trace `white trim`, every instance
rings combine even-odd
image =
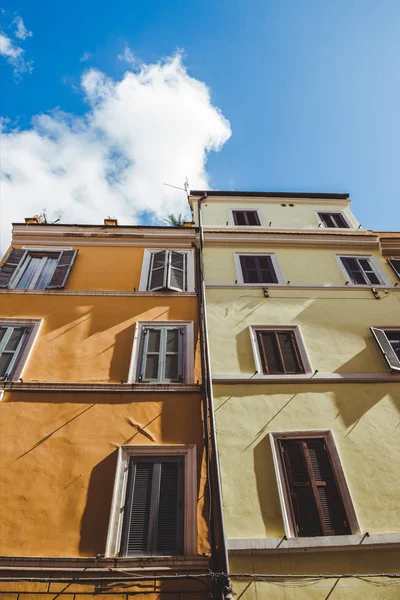
[[[130,364],[128,378],[128,383],[132,384],[136,382],[138,371],[139,354],[141,342],[142,330],[145,327],[169,326],[170,327],[186,327],[184,358],[184,364],[185,384],[194,384],[194,325],[193,321],[137,321],[136,323]],[[153,386],[158,384],[150,383],[145,385]]]
[[[263,373],[262,363],[258,343],[256,337],[256,331],[264,330],[267,331],[292,331],[294,334],[302,363],[304,369],[304,373],[296,375],[305,378],[312,374],[312,369],[301,334],[300,329],[298,325],[281,325],[277,324],[275,325],[250,325],[249,327],[254,359],[256,371],[256,373],[264,379],[269,379],[277,377],[276,375],[269,375]],[[295,375],[287,375],[283,374],[278,376],[284,378],[295,376]]]
[[[0,288],[0,294],[52,295],[63,296],[109,296],[132,297],[156,297],[160,298],[160,292],[142,292],[114,290],[81,290],[51,289],[16,289]],[[196,292],[182,292],[169,291],[161,293],[163,298],[174,297],[197,297]]]
[[[209,196],[204,200],[204,204],[211,202],[232,204],[236,202],[255,204],[278,204],[285,203],[301,204],[320,205],[325,203],[330,206],[336,205],[341,206],[346,206],[350,205],[351,201],[349,198],[345,199],[341,198],[321,198],[297,197],[293,198],[283,196],[279,197],[275,196],[216,196]],[[189,202],[197,203],[200,196],[196,195],[189,195]]]
[[[287,290],[294,289],[311,290],[340,291],[351,290],[352,292],[356,290],[363,291],[370,291],[374,286],[384,290],[382,291],[400,292],[400,286],[386,285],[385,286],[359,285],[350,286],[346,285],[322,284],[242,284],[206,283],[204,287],[212,289],[245,289],[249,287],[259,288],[261,292],[263,289],[273,287],[277,290]]]
[[[229,225],[235,228],[245,227],[246,229],[250,229],[264,227],[264,222],[263,215],[260,214],[260,208],[255,208],[250,206],[250,207],[243,208],[237,207],[228,209],[228,221]],[[260,223],[260,225],[254,225],[250,226],[246,225],[236,225],[234,221],[233,211],[238,211],[249,212],[251,211],[256,212]]]
[[[360,287],[375,288],[390,287],[394,287],[391,282],[389,282],[375,256],[373,255],[358,254],[336,253],[335,256],[337,262],[345,279],[349,286],[357,288]],[[357,284],[352,282],[350,276],[347,271],[341,260],[342,257],[347,258],[366,259],[370,261],[376,276],[381,280],[381,284],[371,284],[367,285],[361,284]]]
[[[336,230],[340,231],[357,230],[364,231],[362,227],[358,228],[353,225],[344,211],[319,210],[315,210],[314,213],[316,217],[318,224],[318,228]],[[330,228],[325,226],[322,220],[319,215],[319,213],[333,214],[339,214],[345,221],[349,226],[346,228]]]
[[[238,555],[275,554],[321,552],[327,551],[329,552],[336,551],[375,550],[395,549],[400,547],[400,533],[371,534],[360,534],[333,536],[303,537],[284,539],[286,538],[261,538],[239,539],[227,539],[227,547],[230,554]]]
[[[22,249],[31,251],[44,252],[57,252],[70,251],[74,249],[73,247],[56,247],[46,246],[36,247],[38,246],[24,245],[26,246],[22,246]]]
[[[283,383],[289,384],[294,383],[310,383],[314,384],[323,383],[363,383],[391,383],[400,382],[400,374],[384,372],[386,373],[349,373],[345,374],[335,373],[321,373],[289,375],[263,375],[255,374],[251,375],[245,374],[213,374],[212,379],[215,384],[234,384],[239,382],[248,384]]]
[[[27,318],[29,319],[18,318],[16,319],[0,318],[0,325],[13,326],[19,327],[24,326],[31,328],[25,345],[17,358],[16,367],[15,365],[13,376],[7,380],[7,382],[1,382],[1,386],[8,382],[16,382],[21,378],[23,371],[30,357],[41,326],[44,319],[35,319]]]
[[[261,252],[247,252],[234,252],[233,255],[237,277],[238,284],[247,287],[251,286],[260,287],[283,285],[286,281],[280,268],[278,260],[275,253],[267,252],[269,253]],[[240,261],[240,256],[271,256],[272,263],[278,282],[277,284],[273,283],[245,283],[244,281],[242,269]],[[206,284],[207,288],[210,284]]]
[[[185,293],[191,293],[195,292],[194,271],[194,255],[193,250],[187,250],[179,248],[145,248],[144,250],[141,274],[138,291],[147,291],[147,284],[148,282],[151,254],[167,250],[173,250],[187,255],[187,262],[186,266],[187,270],[187,289]],[[161,295],[159,291],[157,295]]]
[[[167,400],[172,397],[171,393],[199,394],[201,391],[201,387],[199,383],[194,384],[174,383],[161,384],[137,383],[121,383],[117,384],[109,383],[89,383],[41,382],[14,382],[9,380],[0,382],[0,387],[6,391],[11,392],[15,391],[20,392],[31,392],[33,391],[46,393],[49,392],[61,392],[104,393],[131,394],[131,398],[125,401],[134,403],[138,401],[137,394],[141,396],[140,401],[147,401],[147,397],[142,394],[164,394],[163,400]]]
[[[130,456],[184,456],[184,556],[191,556],[196,554],[197,544],[197,488],[196,447],[193,443],[189,445],[150,445],[142,446],[136,445],[119,447],[115,480],[106,547],[106,557],[111,557],[119,554],[123,521],[123,509],[125,501],[129,462]]]

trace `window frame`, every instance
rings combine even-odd
[[[400,359],[397,358],[397,354],[396,357],[398,364],[396,365],[392,365],[389,360],[386,352],[380,341],[374,331],[375,330],[379,331],[384,333],[387,343],[392,347],[391,344],[386,335],[386,331],[398,331],[400,334],[400,326],[371,326],[370,330],[386,363],[390,370],[390,372],[395,374],[400,371]]]
[[[309,431],[271,432],[269,435],[275,472],[276,476],[282,514],[284,524],[285,534],[287,538],[307,539],[307,536],[298,536],[296,521],[294,515],[290,498],[290,491],[286,479],[283,463],[279,446],[279,440],[284,439],[288,439],[299,440],[313,438],[324,438],[331,464],[333,476],[336,482],[337,488],[342,501],[345,513],[350,531],[349,535],[359,534],[360,530],[356,514],[339,455],[335,442],[333,434],[331,430],[315,430]],[[319,537],[330,537],[328,536],[316,536]]]
[[[143,383],[143,385],[155,385],[155,386],[194,384],[194,321],[136,321],[130,365],[128,377],[128,383]],[[143,335],[143,329],[153,327],[167,327],[186,328],[183,352],[184,378],[182,382],[138,382],[138,377],[140,370],[140,366]]]
[[[264,227],[264,221],[260,212],[260,208],[248,207],[244,208],[236,207],[234,208],[229,208],[228,211],[229,214],[228,219],[229,226],[236,227],[253,228],[257,228]],[[259,225],[236,225],[234,218],[234,212],[255,212],[257,215],[259,221]]]
[[[388,281],[379,263],[374,255],[370,254],[371,255],[347,254],[339,253],[334,255],[346,282],[348,282],[348,286],[359,288],[373,288],[392,287]],[[370,261],[374,272],[377,277],[382,283],[376,284],[359,284],[352,282],[350,276],[345,267],[341,259],[342,258],[353,258],[359,260],[364,260],[366,259]]]
[[[19,350],[17,357],[12,368],[10,376],[6,379],[0,379],[0,385],[5,382],[14,382],[19,380],[27,363],[31,353],[43,320],[44,319],[16,319],[0,318],[0,326],[13,327],[25,327],[29,329],[27,336]]]
[[[257,375],[264,378],[281,378],[286,379],[292,377],[296,377],[309,378],[313,371],[308,356],[305,345],[302,338],[300,327],[296,325],[249,325],[255,368]],[[257,331],[292,331],[294,334],[301,361],[303,366],[304,372],[300,373],[276,374],[265,374],[263,368],[263,364],[257,337]]]
[[[178,248],[146,248],[143,255],[142,266],[138,290],[140,291],[157,294],[162,293],[191,293],[195,292],[194,258],[193,250],[190,250]],[[186,254],[186,275],[187,289],[182,292],[168,289],[155,291],[147,289],[149,276],[149,273],[152,255],[166,250],[170,250],[184,254]]]
[[[131,456],[140,457],[164,457],[169,456],[173,457],[184,456],[184,480],[183,484],[184,490],[184,527],[183,536],[184,556],[192,556],[196,554],[197,546],[197,481],[196,444],[180,445],[124,445],[119,447],[108,531],[106,547],[106,557],[121,556],[122,534],[130,458]],[[153,560],[157,560],[158,555],[152,555]],[[141,560],[146,555],[138,555]]]
[[[21,249],[27,251],[25,255],[18,265],[9,282],[8,289],[18,289],[17,286],[25,271],[29,264],[29,260],[31,257],[31,253],[37,252],[50,254],[57,254],[57,263],[54,270],[57,268],[58,262],[61,256],[64,251],[72,251],[75,249],[71,247],[40,247],[22,246]],[[41,274],[43,267],[41,269],[37,268],[34,276],[28,287],[20,289],[40,289],[35,287],[35,285]],[[52,289],[47,287],[45,288],[40,288],[43,291],[47,289]],[[50,278],[50,282],[54,273],[54,271]],[[73,266],[73,261],[71,266]]]
[[[400,267],[398,271],[396,267],[393,263],[392,265],[392,261],[399,261],[400,263],[400,256],[391,256],[391,257],[387,259],[387,261],[390,267],[393,271],[399,280],[400,280]]]
[[[325,229],[331,229],[336,230],[345,231],[349,229],[355,229],[355,226],[350,222],[349,218],[344,211],[337,211],[319,210],[314,212],[318,222],[318,226]],[[323,220],[319,214],[340,215],[346,223],[347,223],[348,227],[338,227],[330,228],[325,225]]]
[[[275,253],[267,252],[234,252],[233,255],[237,277],[237,283],[241,285],[257,287],[267,287],[281,285],[286,285],[286,281],[281,270],[277,257]],[[255,257],[270,256],[277,280],[277,283],[248,283],[244,281],[244,278],[241,264],[240,259],[241,256],[257,256]]]

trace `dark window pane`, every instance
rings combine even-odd
[[[243,211],[233,211],[234,221],[235,224],[238,225],[246,225],[245,215]]]
[[[26,328],[20,327],[16,327],[18,328],[13,328],[13,330],[11,336],[8,341],[6,345],[5,350],[10,351],[15,351],[17,348],[22,336],[23,336],[25,329]]]
[[[165,361],[165,379],[169,380],[173,380],[177,381],[179,376],[178,371],[178,356],[174,354],[172,355],[167,355]]]
[[[357,259],[349,257],[342,257],[341,260],[350,276],[353,283],[359,284],[363,285],[369,283],[368,282],[363,273],[360,265]]]
[[[161,330],[151,329],[149,329],[147,333],[148,337],[149,337],[148,342],[148,352],[159,352],[160,346],[160,344]]]
[[[178,532],[182,531],[181,514],[181,492],[178,479],[179,475],[178,470],[180,466],[178,462],[161,462],[161,473],[158,520],[157,537],[157,554],[175,554],[182,553],[181,540]]]
[[[0,378],[4,378],[6,374],[7,369],[13,357],[13,354],[7,353],[8,354],[2,353],[0,356]]]
[[[149,462],[137,462],[134,470],[134,474],[131,466],[130,474],[130,478],[127,495],[127,504],[130,504],[129,493],[132,499],[130,514],[125,514],[125,528],[127,528],[127,555],[142,554],[146,554],[148,550],[148,539],[150,516],[153,464]]]
[[[249,211],[245,214],[247,214],[248,225],[252,226],[255,225],[259,225],[259,221],[257,212],[255,211]]]
[[[167,330],[167,341],[166,348],[167,352],[178,352],[179,338],[180,333],[178,329],[173,329],[171,330]]]
[[[0,327],[0,343],[6,332],[7,328],[3,327]]]
[[[398,331],[385,330],[385,334],[397,357],[400,361],[400,330]]]
[[[340,214],[335,214],[334,217],[334,219],[338,228],[347,228],[349,227],[343,216]]]
[[[278,334],[281,351],[283,358],[286,372],[291,373],[295,373],[302,372],[303,370],[298,363],[296,355],[295,343],[294,336],[291,332],[282,332]]]
[[[158,377],[158,373],[159,355],[157,354],[155,355],[147,355],[147,357],[145,369],[145,379],[157,379]]]
[[[49,284],[52,277],[56,268],[58,262],[56,258],[47,258],[43,268],[42,269],[38,280],[35,286],[36,289],[46,289]]]

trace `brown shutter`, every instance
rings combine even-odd
[[[0,288],[7,288],[9,284],[11,279],[15,272],[18,266],[25,257],[28,251],[23,249],[12,248],[7,257],[3,265],[0,270]]]
[[[400,280],[400,258],[394,258],[392,259],[388,259],[388,262],[396,274],[398,279]]]
[[[51,279],[47,289],[56,289],[63,288],[65,285],[71,269],[74,263],[78,250],[66,250],[61,253],[59,258],[57,266]]]

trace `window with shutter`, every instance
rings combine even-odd
[[[180,456],[158,456],[146,457],[130,457],[121,546],[121,555],[125,556],[144,555],[183,555],[184,525],[184,458]]]
[[[358,528],[354,511],[346,484],[343,477],[331,434],[319,434],[314,432],[310,434],[273,434],[280,471],[283,479],[284,493],[286,508],[294,535],[300,537],[343,535],[354,533]]]
[[[185,368],[184,361],[186,337],[186,328],[173,326],[147,326],[142,328],[142,336],[140,353],[139,357],[138,382],[145,382],[162,383],[179,382],[184,382]]]
[[[399,280],[400,280],[400,258],[391,258],[393,259],[388,259],[388,262],[396,274]]]
[[[372,257],[348,256],[340,256],[340,260],[346,272],[350,278],[351,283],[355,285],[385,285],[385,282],[373,262]]]
[[[78,250],[52,251],[16,249],[12,249],[0,271],[0,287],[6,287],[14,289],[55,289],[64,287],[70,271],[77,254]]]
[[[232,210],[232,213],[234,224],[240,226],[258,226],[261,224],[257,210]]]
[[[383,355],[391,370],[396,371],[400,371],[400,329],[382,329],[371,326],[371,330],[378,345]]]
[[[269,375],[276,374],[300,374],[305,373],[305,369],[294,329],[274,330],[269,328],[261,329],[255,331],[262,368],[262,372]]]
[[[349,225],[345,218],[341,212],[318,212],[318,215],[324,227],[331,228],[349,228]]]
[[[278,278],[273,263],[271,255],[240,255],[240,263],[242,271],[244,283],[278,283]]]
[[[41,321],[36,320],[20,321],[2,320],[0,323],[0,381],[17,379],[21,373],[27,352],[30,348],[33,342],[35,330],[36,332]]]
[[[183,252],[172,250],[164,250],[160,251],[149,251],[150,257],[147,278],[146,291],[160,291],[164,290],[181,291],[188,291],[188,252]]]

